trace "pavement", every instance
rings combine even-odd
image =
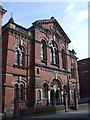
[[[45,115],[37,116],[29,117],[32,118],[88,118],[89,116],[89,111],[87,110],[77,110],[79,111],[74,111],[62,112],[58,112],[54,114]],[[28,118],[27,120],[29,120]]]

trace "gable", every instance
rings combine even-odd
[[[49,34],[50,36],[50,34],[54,36],[59,40],[62,40],[68,43],[72,42],[70,40],[60,25],[54,17],[51,17],[51,19],[42,20],[38,20],[33,23],[33,26],[38,27],[38,29],[42,31],[46,34]]]

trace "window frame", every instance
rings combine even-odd
[[[17,66],[21,67],[25,67],[25,56],[26,50],[24,46],[19,44],[16,48],[15,51],[15,61],[14,65]]]
[[[50,47],[50,61],[52,65],[56,65],[56,67],[59,63],[59,59],[58,61],[59,57],[58,52],[58,47],[56,42],[54,41],[52,41],[52,43]]]
[[[66,56],[65,51],[62,47],[61,53],[62,63],[62,68],[66,69]]]
[[[43,38],[41,41],[41,61],[46,63],[47,61],[47,51],[46,42]]]
[[[75,63],[73,62],[71,62],[71,77],[73,78],[77,77],[76,76]]]

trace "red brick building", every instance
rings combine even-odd
[[[10,19],[2,28],[3,48],[3,110],[7,112],[11,110],[12,111],[16,106],[18,102],[20,108],[21,107],[33,107],[51,105],[58,105],[63,104],[64,99],[63,98],[63,94],[66,93],[69,101],[73,101],[74,97],[74,89],[76,88],[78,92],[77,92],[79,95],[78,69],[77,71],[77,59],[76,54],[74,50],[70,50],[69,51],[68,46],[71,41],[70,40],[60,25],[54,17],[49,18],[51,19],[39,20],[35,21],[30,28],[24,28],[23,26],[19,25],[11,18]]]

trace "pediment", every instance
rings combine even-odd
[[[66,42],[69,43],[71,42],[67,35],[62,28],[58,22],[54,17],[49,18],[51,19],[38,20],[33,23],[33,25],[38,27],[38,29],[39,29],[45,33],[46,35],[48,32],[49,36],[51,33],[53,39],[55,35],[57,39],[61,39]]]

